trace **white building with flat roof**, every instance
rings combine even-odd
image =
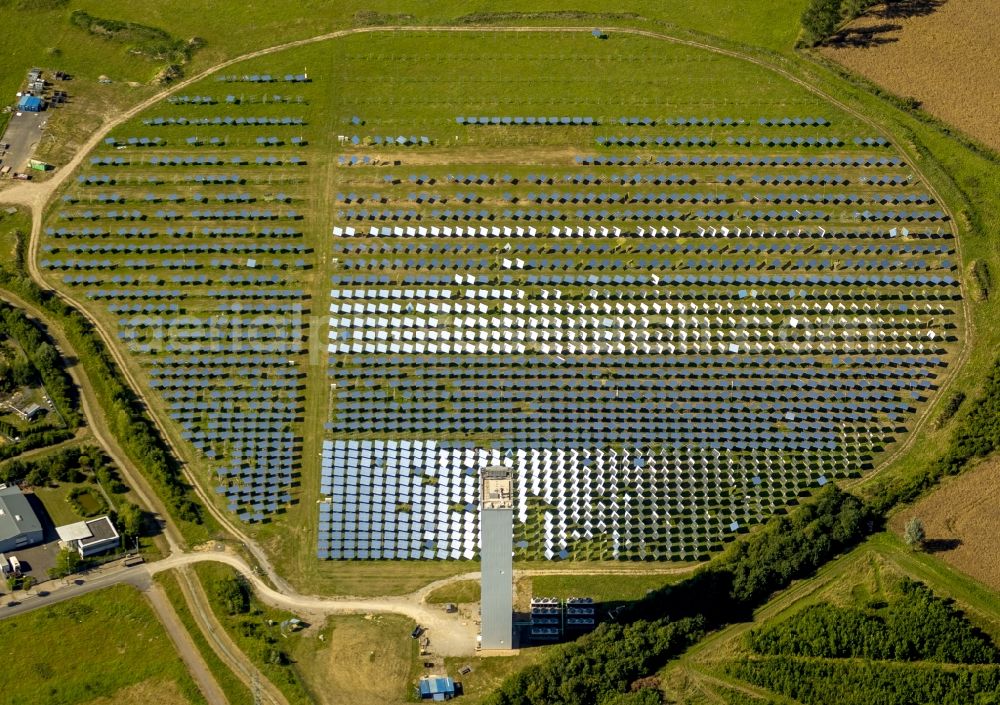
[[[117,548],[121,545],[120,535],[109,518],[107,515],[55,528],[60,540],[65,547],[78,551],[81,557],[87,557]]]

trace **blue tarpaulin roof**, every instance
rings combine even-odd
[[[418,688],[421,699],[445,700],[455,696],[455,683],[450,677],[444,676],[431,676],[420,679]]]
[[[18,103],[18,110],[36,112],[41,110],[42,106],[42,99],[38,97],[29,95],[23,95]]]

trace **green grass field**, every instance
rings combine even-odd
[[[552,170],[557,180],[585,171],[605,180],[620,176],[620,168],[575,165],[574,155],[640,153],[648,170],[660,154],[686,159],[734,152],[745,158],[809,157],[809,148],[759,146],[760,138],[821,135],[839,139],[842,146],[818,152],[837,159],[894,156],[893,150],[858,147],[851,140],[872,133],[871,127],[795,84],[746,62],[643,37],[615,35],[605,43],[585,34],[463,34],[417,32],[352,36],[229,67],[222,75],[309,73],[311,82],[296,84],[221,83],[212,76],[115,130],[84,168],[52,207],[41,257],[52,281],[87,304],[133,353],[137,373],[158,391],[157,411],[175,417],[174,440],[194,442],[202,478],[229,498],[228,507],[245,519],[268,519],[256,532],[281,562],[314,589],[365,593],[398,592],[420,583],[414,576],[439,577],[461,569],[446,566],[392,567],[361,563],[332,569],[314,566],[316,475],[321,438],[370,438],[370,428],[338,410],[338,404],[367,392],[350,378],[365,366],[344,356],[335,361],[337,393],[331,400],[322,351],[330,273],[344,281],[383,265],[328,239],[331,224],[369,225],[352,217],[352,200],[406,208],[433,222],[440,208],[414,200],[407,175],[427,175],[431,185],[418,187],[446,204],[468,201],[468,188],[449,176],[465,166],[499,181],[474,190],[473,201],[505,220],[512,204],[535,205],[538,169]],[[247,369],[235,393],[255,398],[272,428],[301,439],[302,474],[289,484],[284,463],[233,455],[233,446],[192,425],[244,423],[228,400],[222,413],[197,411],[208,399],[230,399],[234,384],[186,390],[191,359],[170,353],[217,350],[217,324],[231,312],[218,304],[218,286],[259,286],[260,295],[282,303],[289,288],[301,289],[305,308],[278,325],[278,336],[266,337],[255,350],[273,354]],[[680,522],[650,543],[651,556],[687,560],[704,558],[719,546],[730,525],[751,525],[823,478],[853,476],[882,451],[880,440],[854,458],[833,453],[811,457],[793,453],[772,456],[781,469],[762,485],[747,460],[694,488],[674,488],[683,500],[675,507],[657,497],[642,497],[644,524],[658,524],[667,510]],[[718,165],[686,162],[676,167],[740,214],[754,203],[780,203],[804,189],[828,203],[837,186],[754,183],[759,168],[721,167],[731,181],[720,181]],[[915,319],[886,302],[868,310],[893,318],[893,329],[941,323],[955,330],[933,347],[950,356],[962,327],[954,306],[921,291],[914,304]],[[600,127],[456,127],[455,115],[595,115]],[[571,528],[573,558],[594,561],[647,555],[631,533],[624,553],[606,536],[592,538],[580,524]],[[554,533],[541,525],[547,499],[529,506],[530,517],[519,529],[519,559],[551,558]],[[669,250],[657,265],[647,263],[640,248],[618,241],[612,270],[699,271],[679,250]],[[259,238],[262,224],[242,216],[196,217],[192,209],[232,209],[232,193],[242,199],[237,207],[276,210],[268,223],[294,231],[279,240]],[[436,411],[454,415],[449,439],[483,445],[510,441],[460,417],[461,398],[440,402]],[[425,266],[432,278],[484,266],[496,282],[506,275],[501,247],[487,244],[490,256]],[[646,127],[617,125],[621,115],[734,117],[744,124]],[[896,169],[835,168],[868,203],[895,196],[898,190],[865,181]],[[415,432],[394,418],[414,412],[422,398],[405,395],[388,405],[386,423],[374,437],[410,436]],[[797,250],[790,233],[781,253],[765,267],[795,273],[817,268],[801,257],[824,250]],[[285,362],[293,386],[261,398],[255,379]],[[824,129],[761,126],[757,117],[821,116],[831,123]],[[431,148],[372,147],[375,137],[401,133],[428,136]],[[303,125],[250,126],[210,122],[222,116],[301,120]],[[835,200],[824,208],[830,227],[855,225],[852,206]],[[595,138],[623,134],[647,139],[646,147],[601,149]],[[657,147],[651,140],[660,134],[711,141],[708,147]],[[945,250],[932,250],[914,265],[945,273],[952,264]],[[577,252],[561,266],[584,272],[604,269]],[[196,183],[191,176],[237,171],[236,183]],[[539,412],[530,399],[512,409],[515,427]],[[208,160],[207,164],[165,167],[151,161],[169,156]],[[865,295],[890,303],[910,295],[900,287]],[[701,203],[684,202],[677,218],[698,223]],[[119,227],[150,231],[129,242],[114,239]],[[587,286],[563,288],[565,300],[587,300]],[[831,266],[847,271],[861,267],[840,252]],[[733,247],[718,252],[734,259],[707,267],[731,267],[744,250]],[[81,226],[109,229],[111,236],[79,237]],[[261,488],[261,475],[279,475],[278,490]],[[224,231],[210,238],[197,237],[205,222]],[[906,410],[919,412],[930,397],[918,394]],[[346,167],[341,160],[369,156],[376,162]],[[530,280],[518,273],[514,283],[536,296]],[[211,96],[210,105],[184,103],[185,96]],[[153,245],[185,256],[150,257]],[[156,137],[157,146],[128,145],[137,137]],[[619,372],[601,374],[604,396]],[[112,284],[125,295],[101,293],[107,274]],[[775,419],[774,433],[786,433],[788,418]],[[404,366],[394,373],[412,379],[418,367]],[[180,117],[188,124],[158,125],[155,120]],[[907,191],[923,188],[916,177],[905,179]],[[94,159],[125,161],[118,167],[92,163]],[[227,465],[258,465],[257,475]],[[254,302],[235,322],[261,310]],[[280,166],[260,166],[261,158],[282,160]],[[868,242],[865,253],[887,252]],[[813,166],[816,179],[829,172]],[[286,407],[299,417],[288,423]],[[529,263],[540,254],[525,250]]]
[[[195,620],[182,591],[175,570],[157,574],[156,579],[162,586],[179,618],[188,632],[226,697],[230,705],[250,705],[253,701],[253,693],[222,660],[214,650]]]
[[[477,602],[481,599],[480,582],[473,580],[458,581],[437,589],[428,594],[426,601],[431,604],[460,603],[468,603]]]
[[[418,644],[409,635],[414,623],[403,616],[378,614],[329,617],[324,625],[317,625],[295,643],[290,653],[315,703],[319,705],[378,705],[411,701],[419,667]]]
[[[150,682],[171,687],[164,689],[165,698],[172,689],[183,694],[183,700],[165,700],[172,703],[205,703],[203,698],[177,655],[166,633],[143,597],[132,587],[121,586],[107,589],[0,622],[0,627],[8,666],[19,677],[8,679],[4,697],[11,702],[46,702],[55,705],[77,705],[103,698],[114,699],[116,693]]]
[[[309,116],[307,155],[342,149],[330,141],[335,134],[350,133],[347,116],[362,113],[369,123],[352,131],[363,136],[401,131],[415,125],[438,142],[438,176],[464,162],[477,170],[501,167],[522,178],[579,138],[573,130],[554,129],[540,138],[502,129],[469,130],[452,146],[454,128],[434,115],[514,113],[553,108],[566,112],[667,113],[713,114],[727,106],[775,107],[836,117],[848,132],[861,128],[855,120],[774,75],[736,60],[702,56],[693,51],[638,38],[616,36],[611,58],[603,44],[584,37],[533,38],[492,35],[478,39],[418,33],[392,37],[368,34],[248,63],[248,70],[308,71],[333,82],[332,86],[304,85],[302,114]],[[821,87],[900,135],[899,145],[925,170],[959,216],[963,265],[975,259],[994,263],[997,253],[988,239],[975,235],[999,222],[993,204],[1000,187],[992,165],[935,128],[859,91],[821,67],[788,57],[777,61],[786,69]],[[424,563],[383,569],[382,564],[361,562],[332,568],[315,562],[314,486],[308,461],[292,505],[257,530],[260,537],[303,584],[315,589],[372,594],[407,591],[427,580],[460,571],[460,567]],[[643,16],[595,18],[533,15],[477,18],[483,22],[643,26],[685,36],[712,35],[708,42],[741,46],[752,55],[765,58],[775,51],[789,54],[800,9],[759,2],[744,8],[746,22],[733,23],[731,12],[701,3],[683,3],[662,7],[641,3],[622,9]],[[373,21],[355,14],[357,7],[317,8],[316,24],[307,24],[275,4],[246,20],[245,32],[232,32],[234,17],[223,11],[208,16],[166,2],[148,13],[118,2],[102,8],[102,15],[160,26],[180,37],[199,35],[209,44],[194,56],[192,71],[244,49],[307,35],[326,22],[329,28]],[[361,169],[340,174],[320,156],[312,161],[307,178],[283,177],[239,189],[265,195],[277,186],[297,189],[306,221],[304,241],[313,243],[317,259],[327,258],[324,235],[334,205],[329,198],[334,188],[377,189],[389,201],[405,198],[407,187],[384,186]],[[91,52],[102,52],[115,80],[145,81],[154,67],[128,66],[102,42],[84,37],[67,25],[61,34],[49,34],[51,45],[64,44],[60,66],[90,81],[96,77]],[[953,383],[971,392],[991,356],[993,301],[972,308],[977,343]],[[305,417],[316,421],[302,430],[302,457],[315,458],[322,433],[318,423],[328,408],[322,372],[311,367],[306,376]],[[934,455],[951,429],[933,431],[925,424],[917,442],[864,491],[913,472]],[[469,13],[465,6],[445,4],[431,11],[398,3],[377,9],[414,15],[394,20],[404,23],[447,23]],[[425,74],[421,62],[431,58],[454,74],[469,76],[470,92],[461,81],[443,85]],[[37,57],[42,42],[24,42],[10,61],[54,65]],[[227,131],[225,150],[254,154],[256,145],[237,131]],[[323,311],[325,287],[319,271],[302,279],[313,291],[313,311]],[[37,28],[45,18],[57,26],[75,4],[57,10],[18,18]],[[177,144],[191,129],[163,127],[160,133]],[[146,191],[137,184],[116,186],[129,202]],[[111,93],[120,104],[135,100],[143,88],[128,88],[133,94]],[[604,556],[607,548],[594,541],[586,547],[588,558]],[[696,539],[694,557],[706,556],[714,544]],[[584,73],[568,54],[601,68]],[[537,153],[530,165],[517,163],[512,154]],[[253,114],[279,114],[282,110],[257,104]],[[413,152],[422,170],[435,173],[421,153]],[[463,189],[450,185],[439,190],[450,199]],[[139,121],[120,134],[143,134]],[[147,115],[178,113],[175,105]],[[696,134],[722,132],[713,128],[691,130]],[[328,91],[337,95],[331,104],[322,98]],[[221,151],[209,146],[192,152]],[[115,317],[103,315],[111,328]],[[643,132],[627,127],[619,133]],[[584,80],[588,73],[602,80]]]
[[[609,14],[604,6],[559,2],[541,12],[530,2],[507,3],[503,12],[482,11],[459,2],[437,3],[433,8],[415,2],[355,3],[302,3],[274,2],[248,13],[231,4],[204,6],[172,0],[146,7],[115,0],[96,9],[78,1],[32,3],[10,0],[5,8],[5,28],[18,38],[0,60],[0,96],[12,96],[22,85],[27,69],[34,66],[71,73],[75,79],[65,86],[71,96],[71,108],[54,110],[37,156],[54,164],[62,163],[89,132],[97,128],[106,117],[151,94],[151,83],[165,62],[135,57],[128,44],[102,39],[70,24],[69,15],[81,8],[106,19],[134,22],[164,30],[180,41],[198,37],[207,43],[184,68],[189,75],[219,62],[261,48],[343,29],[381,24],[538,24],[587,26],[602,22],[695,34],[714,33],[741,44],[756,40],[773,50],[787,50],[798,33],[796,20],[805,0],[796,0],[793,7],[777,2],[741,4],[760,22],[732,24],[728,11],[693,0],[665,5],[647,0],[640,0]],[[100,76],[110,77],[112,85],[98,83]]]
[[[734,23],[728,9],[690,0],[665,5],[647,0],[632,1],[608,14],[605,4],[560,2],[550,3],[544,11],[554,13],[549,18],[534,4],[522,1],[507,3],[500,14],[452,0],[432,6],[416,2],[340,3],[335,6],[315,1],[304,4],[279,0],[244,14],[236,4],[207,6],[170,0],[143,7],[121,0],[102,3],[99,10],[78,1],[21,4],[34,10],[7,8],[8,27],[22,38],[5,56],[3,94],[13,93],[24,71],[34,65],[52,66],[90,80],[104,74],[118,81],[149,81],[157,70],[157,63],[130,59],[125,46],[104,41],[72,26],[67,19],[73,10],[83,8],[98,16],[161,28],[182,39],[202,37],[207,46],[193,57],[192,70],[260,48],[368,23],[364,12],[386,16],[408,15],[401,24],[465,24],[479,16],[481,24],[519,24],[534,23],[590,26],[595,23],[617,24],[684,29],[726,37],[734,41],[787,51],[798,32],[797,19],[805,2],[740,2],[743,21]]]

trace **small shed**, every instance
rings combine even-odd
[[[17,110],[23,112],[41,112],[44,107],[44,102],[40,97],[29,95],[23,95],[20,99],[17,105]]]
[[[418,687],[418,693],[421,700],[440,701],[452,700],[456,695],[456,684],[452,678],[445,676],[432,675],[422,677],[419,682]]]
[[[31,403],[23,407],[11,403],[9,406],[23,421],[32,422],[46,412],[46,409],[36,403]]]

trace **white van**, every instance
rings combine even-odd
[[[21,577],[21,565],[18,559],[14,556],[10,556],[9,561],[11,569],[11,573],[16,577]]]

